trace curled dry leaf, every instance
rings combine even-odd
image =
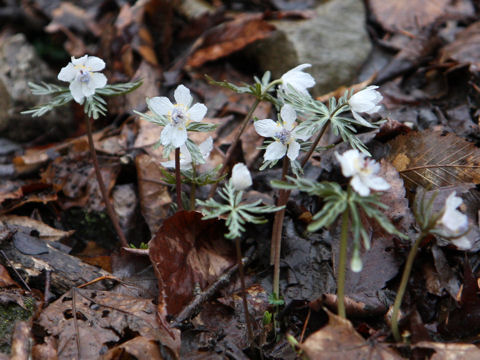
[[[74,233],[74,230],[67,231],[59,230],[49,226],[42,222],[25,216],[9,215],[0,216],[0,222],[9,227],[10,228],[18,228],[16,227],[30,228],[30,230],[36,230],[40,239],[48,241],[58,241],[62,239],[66,238],[70,236]]]
[[[403,358],[384,344],[369,342],[362,337],[359,333],[355,331],[351,322],[325,310],[330,320],[326,326],[309,336],[306,340],[300,347],[310,359],[321,359],[325,360],[336,359],[371,359],[398,360]]]
[[[218,278],[224,272],[235,263],[234,253],[232,244],[224,239],[224,235],[227,231],[222,221],[213,219],[204,221],[201,213],[193,211],[180,211],[166,220],[149,244],[150,258],[154,266],[159,282],[160,291],[165,293],[168,313],[172,315],[178,314],[186,304],[193,299],[195,286],[204,289]]]
[[[480,21],[477,21],[462,31],[457,34],[455,41],[445,46],[441,51],[441,55],[440,62],[443,63],[449,60],[452,60],[459,64],[469,64],[471,71],[480,71]]]
[[[193,50],[186,64],[192,67],[198,67],[208,61],[216,60],[229,55],[234,52],[242,49],[249,44],[257,40],[263,39],[269,36],[275,27],[264,20],[257,17],[247,17],[233,20],[217,26],[207,31],[193,46]]]

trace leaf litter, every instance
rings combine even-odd
[[[88,158],[85,137],[80,136],[43,147],[24,145],[24,153],[2,155],[0,162],[11,170],[0,185],[0,227],[12,236],[0,236],[2,248],[12,245],[34,259],[45,273],[54,250],[46,242],[54,241],[82,259],[89,259],[127,279],[138,271],[138,282],[151,289],[135,291],[67,289],[54,283],[53,288],[58,300],[40,310],[34,325],[42,327],[43,335],[35,335],[34,358],[118,358],[126,355],[138,358],[250,358],[236,276],[231,279],[231,286],[218,291],[181,330],[171,328],[171,321],[201,292],[212,285],[235,264],[231,244],[223,238],[225,230],[221,220],[202,222],[198,213],[185,211],[172,216],[170,188],[162,182],[161,149],[153,148],[159,137],[159,128],[141,119],[131,120],[131,108],[143,110],[144,98],[168,93],[168,82],[185,80],[211,110],[208,116],[220,125],[214,135],[215,147],[210,166],[220,163],[225,149],[235,135],[235,127],[251,106],[251,98],[207,85],[203,73],[240,83],[251,79],[247,63],[238,70],[234,57],[251,42],[269,36],[274,29],[267,20],[274,18],[309,18],[310,1],[289,2],[271,1],[271,5],[234,1],[227,5],[238,9],[246,6],[265,13],[236,14],[214,11],[189,20],[167,1],[151,0],[130,5],[119,2],[99,3],[82,1],[74,5],[57,2],[32,1],[35,11],[25,15],[33,19],[40,13],[48,21],[39,26],[72,55],[80,55],[87,49],[103,54],[111,66],[109,77],[116,80],[143,77],[142,97],[133,92],[110,103],[114,126],[95,133],[95,146],[101,154],[102,172],[112,194],[126,184],[138,198],[128,210],[131,224],[148,228],[147,235],[131,237],[133,246],[151,240],[146,268],[131,266],[141,260],[101,248],[103,234],[88,239],[69,228],[64,210],[81,208],[100,212],[104,210]],[[303,326],[306,340],[295,349],[310,358],[337,358],[398,359],[420,350],[430,359],[477,358],[476,327],[471,325],[478,314],[478,210],[479,202],[478,103],[478,21],[474,21],[472,1],[421,1],[414,4],[369,0],[368,5],[373,37],[391,52],[390,62],[372,81],[384,82],[387,123],[379,133],[361,134],[372,148],[383,149],[382,174],[393,186],[381,199],[390,209],[387,216],[412,239],[418,230],[411,216],[412,196],[420,185],[432,193],[438,190],[438,205],[453,189],[462,197],[472,230],[468,234],[475,248],[464,258],[448,244],[423,243],[409,297],[402,310],[409,322],[402,325],[407,335],[410,330],[414,344],[407,350],[390,342],[387,323],[383,318],[391,304],[409,244],[369,224],[372,249],[362,255],[364,270],[359,274],[347,273],[347,312],[351,314],[351,321],[341,319],[322,307],[334,308],[337,226],[320,233],[310,234],[304,230],[318,203],[293,194],[285,223],[282,268],[286,309],[277,324],[267,323],[265,314],[276,310],[267,298],[271,288],[267,246],[259,244],[268,236],[267,228],[248,229],[247,242],[257,253],[257,259],[248,269],[248,301],[255,324],[255,333],[268,358],[294,358],[296,354],[283,336],[289,332],[298,340]],[[236,157],[254,167],[258,162],[260,140],[249,123]],[[326,177],[339,178],[339,169],[327,154],[314,161],[312,173]],[[256,189],[268,202],[272,197],[268,178],[279,175],[274,171],[255,175]],[[5,261],[1,277],[4,288],[22,283],[10,269],[22,268]],[[257,118],[275,117],[274,109],[269,106],[257,109]],[[37,290],[48,286],[37,275],[26,279]],[[15,299],[2,289],[3,299]],[[307,318],[305,308],[311,308],[311,319]],[[207,1],[216,6],[227,2]],[[411,124],[421,130],[408,131]],[[460,86],[465,92],[453,94]],[[294,210],[302,209],[302,218]],[[90,226],[91,217],[83,221]]]

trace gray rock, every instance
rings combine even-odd
[[[270,38],[259,41],[249,47],[248,53],[256,59],[263,71],[270,70],[274,77],[278,78],[285,72],[298,65],[304,63],[313,64],[308,72],[313,75],[317,83],[313,91],[316,96],[333,90],[342,85],[347,85],[354,81],[357,73],[367,58],[372,47],[365,25],[365,10],[363,2],[358,0],[330,0],[313,9],[315,16],[309,19],[302,20],[272,21],[278,30]]]
[[[29,115],[21,115],[20,112],[49,101],[48,97],[33,96],[28,86],[28,82],[57,82],[56,76],[40,58],[33,47],[27,41],[23,34],[15,34],[13,35],[5,35],[0,38],[0,136],[17,141],[27,141],[42,136],[48,137],[53,136],[56,131],[68,128],[72,118],[69,111],[65,108],[54,111],[40,118],[33,118]]]

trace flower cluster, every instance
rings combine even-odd
[[[207,108],[204,104],[200,103],[191,106],[193,99],[188,88],[183,85],[179,85],[174,92],[174,97],[177,104],[173,104],[167,97],[155,97],[150,99],[149,103],[151,110],[159,116],[167,118],[168,122],[162,131],[160,140],[162,145],[166,146],[171,145],[175,148],[181,147],[187,141],[187,127],[192,122],[201,122],[207,113]]]
[[[355,149],[347,151],[341,155],[334,153],[341,165],[342,172],[345,177],[352,177],[350,184],[355,191],[362,196],[368,196],[370,193],[370,189],[380,191],[388,190],[391,186],[384,179],[376,175],[380,169],[380,165],[372,159],[367,158],[366,156]]]
[[[69,89],[74,99],[77,103],[82,104],[85,98],[94,95],[96,89],[105,87],[107,83],[107,79],[105,75],[97,72],[105,69],[105,62],[99,57],[85,55],[77,59],[73,56],[70,63],[67,66],[63,67],[58,75],[58,79],[66,82],[70,82]]]
[[[272,161],[281,159],[286,155],[292,161],[298,157],[300,149],[300,145],[296,140],[307,140],[309,136],[297,133],[296,124],[296,113],[292,106],[287,104],[282,107],[280,114],[281,121],[276,122],[270,119],[259,120],[254,123],[255,130],[260,135],[266,137],[272,137],[275,141],[268,145],[264,157],[264,161]]]

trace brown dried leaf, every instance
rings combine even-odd
[[[437,189],[441,187],[458,185],[464,183],[480,183],[480,149],[473,144],[453,134],[433,129],[429,129],[419,132],[412,132],[406,135],[402,135],[389,142],[391,148],[388,159],[396,168],[404,180],[406,188],[411,191],[420,186],[426,188]]]
[[[0,221],[9,226],[30,228],[37,231],[39,233],[38,237],[43,240],[48,241],[58,241],[62,239],[66,238],[70,236],[75,232],[74,230],[66,231],[56,229],[51,227],[40,221],[25,216],[9,215],[4,216],[0,216]]]
[[[141,154],[136,157],[135,161],[137,172],[139,197],[142,215],[149,227],[151,234],[155,234],[163,221],[168,215],[168,211],[172,200],[167,186],[159,181],[163,176],[160,170],[162,166],[152,157],[145,154]]]
[[[106,354],[101,358],[104,360],[113,360],[122,359],[126,357],[132,358],[140,360],[160,360],[165,358],[161,354],[158,346],[156,342],[150,339],[140,336],[134,338],[113,348]]]
[[[392,32],[401,31],[410,31],[415,33],[420,29],[431,24],[440,17],[453,14],[457,15],[470,16],[475,12],[472,3],[468,0],[457,1],[445,0],[419,0],[414,2],[391,0],[369,0],[369,6],[374,16],[384,29]]]
[[[476,359],[480,358],[480,349],[473,344],[455,343],[439,343],[424,341],[419,342],[413,346],[414,348],[429,349],[436,351],[430,358],[430,360],[469,360]]]
[[[275,28],[275,27],[264,20],[254,17],[247,17],[233,20],[217,26],[207,31],[194,45],[194,49],[187,62],[187,66],[198,67],[209,61],[215,60],[226,56],[234,52],[242,49],[247,45],[261,39],[268,37]]]
[[[325,310],[328,314],[329,320],[328,324],[318,331],[309,336],[306,340],[300,347],[310,359],[334,360],[341,359],[379,359],[390,360],[401,359],[403,358],[384,344],[368,342],[353,328],[351,322]]]
[[[10,276],[6,268],[2,265],[0,265],[0,288],[11,287],[15,287],[19,288],[20,287]]]
[[[157,323],[156,313],[157,309],[151,300],[132,297],[114,293],[95,290],[73,289],[45,309],[39,317],[39,323],[52,335],[58,338],[58,353],[59,359],[75,358],[77,353],[76,342],[76,334],[73,316],[73,296],[75,296],[75,306],[79,336],[80,348],[80,359],[98,359],[103,348],[110,342],[116,342],[120,340],[119,335],[128,332],[135,332],[150,340],[162,342],[178,359],[180,343],[179,331],[175,329],[166,329]]]
[[[459,64],[470,64],[470,71],[480,71],[480,21],[477,21],[462,31],[457,34],[455,41],[445,46],[441,51],[440,62],[443,63],[452,60]]]
[[[178,314],[182,309],[193,297],[194,290],[197,284],[203,290],[213,282],[227,269],[235,263],[232,244],[224,239],[224,235],[226,231],[222,221],[214,219],[210,220],[201,220],[203,214],[193,211],[180,211],[166,220],[149,244],[150,258],[154,266],[159,282],[160,291],[165,293],[168,313],[172,315]]]

